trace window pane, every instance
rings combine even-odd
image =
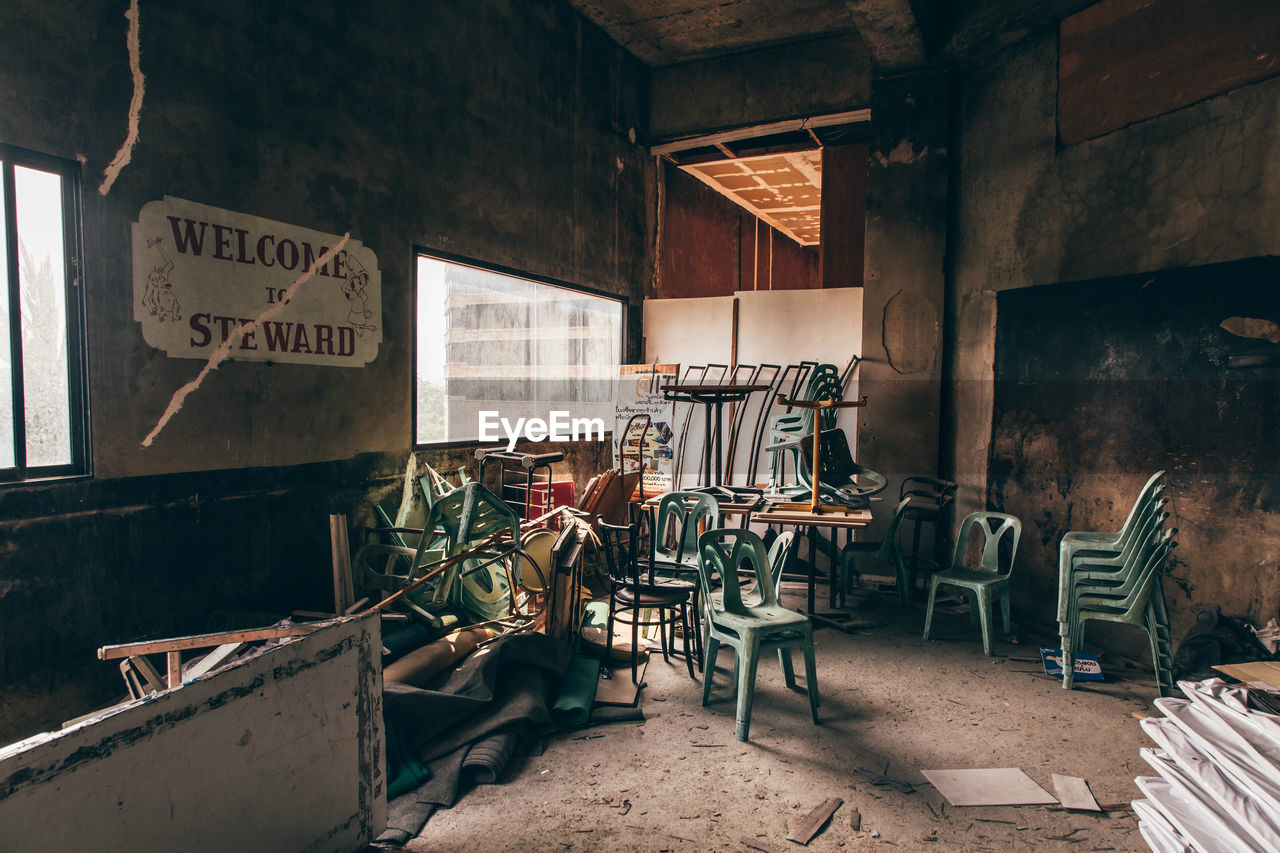
[[[19,250],[19,291],[21,314],[22,368],[27,467],[71,464],[70,389],[67,343],[64,240],[62,210],[62,179],[60,175],[17,166],[15,173],[16,214]]]
[[[14,447],[12,381],[8,271],[7,230],[3,226],[3,217],[0,215],[0,285],[0,328],[0,468],[12,468],[16,463]],[[4,209],[5,202],[3,182],[0,182],[0,210]],[[0,172],[4,168],[0,161]]]
[[[568,418],[601,418],[606,425],[613,421],[613,388],[621,349],[622,305],[618,301],[420,255],[418,262],[418,443],[478,439],[480,411],[493,411],[513,424],[519,417],[549,420],[552,412],[566,412]]]

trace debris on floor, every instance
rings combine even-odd
[[[953,806],[984,806],[1058,804],[1057,800],[1027,776],[1020,768],[981,768],[968,769],[922,770],[923,774]]]
[[[1083,778],[1053,773],[1052,778],[1052,783],[1061,805],[1064,809],[1097,812],[1101,810],[1088,785],[1087,781]]]
[[[1076,652],[1073,670],[1075,679],[1083,681],[1104,681],[1105,677],[1098,659],[1095,655],[1082,652]],[[1063,675],[1062,663],[1063,654],[1061,649],[1042,648],[1040,650],[1045,674],[1060,679]]]
[[[904,794],[914,793],[915,789],[911,783],[890,777],[887,774],[889,765],[887,763],[884,771],[880,773],[860,768],[854,771],[874,786],[881,787],[889,787]]]
[[[842,798],[829,798],[808,813],[788,836],[788,840],[807,846],[814,837],[820,833],[830,820],[835,812],[843,803]]]

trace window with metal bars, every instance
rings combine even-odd
[[[85,380],[79,163],[0,144],[0,206],[3,210],[3,227],[0,231],[0,256],[4,261],[5,298],[0,301],[0,484],[89,473],[87,394]]]

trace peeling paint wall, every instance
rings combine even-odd
[[[0,740],[73,716],[119,692],[118,674],[91,656],[101,643],[205,629],[211,611],[321,609],[329,584],[327,513],[348,512],[354,526],[373,499],[397,492],[411,438],[413,342],[413,246],[421,245],[626,296],[635,328],[642,286],[652,278],[653,163],[629,131],[643,137],[648,84],[641,65],[558,0],[480,0],[476,3],[264,4],[240,0],[140,4],[140,60],[146,83],[136,146],[105,196],[95,189],[125,137],[134,89],[126,43],[128,0],[57,3],[17,0],[7,6],[0,58],[0,141],[85,162],[83,194],[93,480],[0,488]],[[139,446],[178,388],[198,374],[202,361],[170,358],[146,345],[133,315],[129,228],[143,205],[166,194],[360,240],[377,254],[383,285],[383,340],[378,357],[364,369],[228,361],[210,375],[148,449]],[[593,448],[574,453],[566,473],[582,481],[608,454]],[[442,471],[470,451],[424,453]]]
[[[1011,439],[993,418],[998,293],[1011,289],[1139,274],[1280,254],[1280,92],[1280,81],[1273,78],[1059,151],[1056,144],[1057,39],[1051,33],[1009,48],[964,80],[955,214],[954,273],[948,308],[955,329],[948,342],[954,405],[948,433],[955,434],[945,461],[961,483],[959,513],[989,504],[1022,516],[1025,522],[1065,529],[1116,529],[1142,482],[1157,466],[1171,469],[1171,490],[1190,523],[1184,524],[1178,556],[1197,572],[1234,579],[1203,584],[1192,602],[1170,592],[1175,635],[1181,634],[1196,605],[1216,603],[1235,614],[1275,615],[1274,592],[1248,579],[1275,567],[1258,566],[1259,556],[1275,546],[1273,511],[1227,497],[1245,489],[1251,469],[1274,470],[1274,454],[1265,459],[1251,451],[1210,471],[1198,472],[1199,459],[1134,452],[1099,471],[1048,435],[1018,452],[1037,461],[1039,473],[991,468],[988,459],[1009,457],[992,443]],[[1056,581],[1056,542],[1038,542],[1030,536],[1017,572],[1025,576],[1022,597],[1015,587],[1015,610],[1044,617],[1046,592]],[[1144,418],[1154,434],[1168,427],[1162,419],[1176,416],[1176,400],[1167,408],[1132,413],[1127,427],[1141,434]],[[1258,413],[1240,412],[1248,429],[1273,435],[1275,424]],[[1061,491],[1045,477],[1050,464],[1071,480]],[[1151,324],[1152,348],[1158,352],[1158,323]],[[1238,412],[1226,391],[1220,402]],[[1075,318],[1066,312],[1059,321],[1068,327]],[[1234,283],[1222,280],[1212,286],[1229,290]]]

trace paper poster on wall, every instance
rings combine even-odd
[[[674,403],[664,398],[660,386],[677,382],[679,365],[675,364],[649,364],[645,365],[620,365],[616,397],[615,454],[620,451],[628,470],[634,470],[634,459],[638,454],[642,465],[641,488],[645,498],[672,491],[672,484],[675,437],[673,418]],[[627,431],[628,420],[637,415],[649,415],[650,427],[644,431],[641,421]]]
[[[144,206],[132,228],[133,310],[147,343],[172,357],[207,359],[236,329],[278,304],[284,292],[342,237],[167,196]],[[360,367],[376,358],[382,337],[381,280],[374,251],[349,238],[342,250],[302,283],[286,307],[231,347],[230,359]]]

